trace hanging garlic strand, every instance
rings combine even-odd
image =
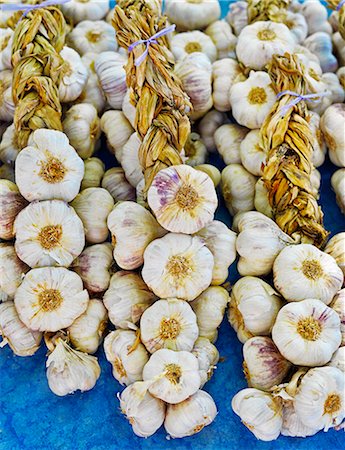
[[[343,39],[345,40],[345,3],[340,0],[327,0],[327,6],[331,9],[335,11],[338,11],[338,30],[340,33]]]

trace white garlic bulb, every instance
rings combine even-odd
[[[81,278],[87,290],[91,293],[97,293],[104,292],[109,286],[112,270],[113,263],[112,248],[111,243],[104,243],[100,244],[97,244],[86,247],[84,251],[73,261],[72,268]]]
[[[22,197],[16,184],[13,182],[6,179],[0,179],[0,209],[1,213],[0,220],[0,239],[9,240],[13,238],[15,234],[14,231],[14,222],[17,215],[27,204],[27,201]]]
[[[250,129],[256,129],[260,128],[275,102],[276,100],[276,95],[271,85],[271,81],[270,77],[266,72],[260,71],[251,71],[247,80],[235,83],[230,89],[229,98],[233,116],[239,124]]]
[[[222,157],[226,165],[232,164],[236,164],[241,163],[240,150],[240,146],[242,141],[243,141],[249,130],[236,124],[225,124],[218,127],[214,133],[214,139],[216,147],[219,153]]]
[[[54,266],[70,266],[72,262],[83,250],[85,243],[85,236],[82,222],[72,207],[66,203],[59,200],[48,200],[40,202],[32,202],[18,214],[14,223],[14,228],[16,236],[15,247],[18,257],[31,267]]]
[[[141,316],[145,309],[149,307],[157,298],[148,288],[140,276],[134,272],[118,271],[112,276],[108,290],[104,293],[103,301],[108,311],[110,321],[117,327],[126,329],[129,328],[136,329],[135,324],[139,321]]]
[[[309,427],[303,424],[303,423],[297,415],[292,401],[285,401],[283,404],[283,425],[281,431],[282,436],[299,437],[306,437],[311,436],[315,434],[319,431],[315,426]]]
[[[167,0],[165,6],[165,13],[171,23],[175,23],[180,30],[192,30],[204,28],[219,18],[221,13],[220,5],[218,0],[201,0],[197,1],[183,0],[178,1],[174,0]]]
[[[309,49],[313,53],[317,55],[320,61],[320,65],[323,72],[335,72],[338,67],[338,63],[336,57],[332,53],[332,41],[331,36],[327,32],[318,30],[314,33],[308,36],[302,44]]]
[[[205,173],[211,178],[215,188],[218,186],[221,180],[221,174],[218,168],[215,166],[211,164],[200,164],[193,167],[197,170]]]
[[[92,354],[96,352],[103,338],[103,335],[107,325],[107,311],[101,300],[95,299],[90,299],[86,311],[76,319],[68,329],[67,329],[70,342],[75,349],[87,353]]]
[[[264,149],[260,144],[260,130],[251,130],[245,137],[242,141],[240,145],[240,153],[241,161],[245,169],[253,175],[258,176],[262,176],[262,171],[264,163],[265,165],[267,155]]]
[[[217,286],[212,286],[207,289],[191,303],[191,305],[195,313],[199,330],[199,336],[208,338],[213,343],[217,338],[218,332],[217,330],[223,319],[226,307],[229,301],[229,294],[223,287]]]
[[[96,357],[87,354],[73,349],[60,338],[57,340],[55,349],[50,354],[46,363],[48,384],[53,393],[59,396],[64,396],[73,393],[78,390],[84,392],[92,389],[95,385],[100,375],[101,370]]]
[[[335,296],[332,301],[332,302],[329,306],[337,313],[340,319],[340,329],[342,337],[342,341],[340,345],[345,346],[345,289],[341,289]]]
[[[121,163],[121,158],[122,148],[127,142],[130,137],[134,131],[131,125],[124,115],[122,111],[114,110],[108,110],[102,115],[100,124],[102,130],[105,134],[107,139],[108,146],[114,153],[117,160]]]
[[[62,4],[61,8],[66,18],[70,19],[74,24],[86,20],[99,20],[103,19],[109,10],[109,2],[106,0],[86,0],[82,1],[78,0],[70,0],[68,3]]]
[[[19,317],[13,302],[11,301],[7,301],[4,303],[0,303],[0,336],[2,336],[2,341],[0,344],[0,348],[7,344],[8,344],[16,356],[31,356],[37,351],[40,345],[43,334],[37,331],[33,331],[26,327]]]
[[[282,231],[274,222],[263,214],[255,211],[250,211],[245,213],[239,218],[238,225],[239,232],[236,242],[236,249],[240,256],[237,268],[239,272],[242,276],[247,275],[257,276],[266,275],[272,270],[273,264],[276,257],[283,248],[294,243],[293,239]]]
[[[345,62],[345,49],[344,44],[345,40],[342,37],[338,30],[337,33],[336,31],[332,36],[332,41],[334,52],[337,57],[340,66],[344,66]]]
[[[345,256],[344,252],[345,240],[345,232],[341,232],[333,236],[328,242],[324,250],[324,251],[332,256],[335,260],[345,275]]]
[[[83,90],[79,96],[74,103],[85,103],[93,105],[96,109],[98,113],[101,113],[104,109],[106,105],[106,100],[102,89],[99,83],[98,76],[94,73],[90,73],[86,84]]]
[[[122,201],[134,201],[136,198],[136,191],[134,187],[128,182],[125,176],[124,170],[120,167],[115,167],[106,171],[103,177],[102,182],[102,187],[106,189],[112,196],[115,202]]]
[[[169,167],[160,171],[154,178],[147,195],[148,203],[160,225],[170,232],[193,234],[197,232],[212,221],[218,204],[217,196],[214,185],[210,177],[205,173],[197,170],[187,165],[178,165]]]
[[[84,163],[70,144],[67,136],[63,133],[59,131],[43,129],[38,129],[31,134],[28,147],[24,148],[18,155],[16,161],[15,170],[16,182],[21,193],[28,201],[57,199],[69,202],[75,198],[79,191],[82,179],[84,175]]]
[[[13,41],[13,37],[14,31],[10,28],[4,28],[0,27],[0,71],[2,71],[6,69],[12,69],[11,58],[11,50]],[[1,14],[4,14],[3,10]]]
[[[126,82],[126,73],[124,67],[127,59],[122,54],[111,51],[105,51],[99,55],[95,62],[95,69],[106,98],[110,106],[114,109],[121,109],[123,100],[127,89]],[[113,34],[114,32],[113,28],[110,26]]]
[[[331,184],[334,191],[336,195],[336,200],[339,207],[343,214],[345,214],[345,168],[342,168],[334,172],[331,178]]]
[[[4,70],[0,72],[0,121],[9,122],[13,121],[15,107],[12,95],[12,70]]]
[[[189,304],[183,301],[176,299],[170,299],[168,300],[158,300],[151,306],[145,310],[141,318],[140,322],[141,340],[149,352],[152,353],[162,348],[167,348],[173,350],[191,351],[197,338],[199,333],[196,316]]]
[[[102,243],[107,239],[109,232],[107,226],[107,219],[114,205],[114,200],[107,190],[102,188],[87,188],[80,192],[71,204],[81,219],[83,223],[85,231],[85,236],[88,243]],[[98,214],[94,214],[96,210]]]
[[[29,267],[19,259],[17,255],[13,246],[9,243],[0,243],[0,292],[5,293],[9,298],[13,298],[18,287],[21,284],[23,275],[29,270]]]
[[[122,106],[122,111],[124,115],[131,125],[133,129],[135,128],[136,114],[136,108],[131,102],[131,96],[133,92],[133,88],[128,88],[123,99]]]
[[[248,5],[246,1],[238,1],[229,4],[229,11],[226,17],[226,20],[230,25],[234,31],[235,35],[238,36],[244,27],[248,25],[248,20],[247,9]]]
[[[81,190],[91,187],[98,187],[101,185],[101,181],[105,172],[105,166],[101,159],[94,157],[84,160],[84,176],[82,180],[81,186]]]
[[[335,367],[342,371],[344,374],[345,372],[345,346],[341,346],[343,347],[339,347],[333,355],[328,365],[329,366]]]
[[[326,32],[331,33],[331,25],[327,22],[328,14],[327,9],[322,3],[317,0],[308,0],[302,3],[301,12],[304,16],[307,22],[308,28],[308,34],[312,34],[316,32],[321,30]]]
[[[199,337],[196,341],[192,350],[193,355],[197,358],[199,365],[199,372],[201,379],[201,388],[205,385],[207,381],[211,378],[214,370],[219,359],[219,353],[216,347],[210,341],[210,340],[204,337]]]
[[[167,233],[156,221],[152,214],[142,206],[134,202],[125,201],[117,203],[109,215],[107,221],[108,227],[111,233],[114,247],[114,258],[117,264],[122,268],[128,270],[132,270],[141,266],[144,260],[144,252],[148,245],[155,239]]]
[[[213,62],[217,59],[217,49],[211,38],[206,34],[200,31],[199,30],[175,34],[171,39],[171,48],[174,55],[177,61],[183,60],[188,55],[193,53],[198,52],[202,53],[207,56],[210,61]]]
[[[213,422],[217,414],[217,408],[213,399],[206,391],[198,390],[197,392],[187,399],[180,403],[176,404],[168,405],[165,419],[164,426],[169,435],[174,438],[181,438],[194,435]]]
[[[81,158],[86,159],[92,156],[92,155],[98,147],[98,140],[101,134],[100,123],[96,109],[93,105],[85,103],[73,105],[66,113],[63,123],[63,129],[69,139],[71,144],[77,152]]]
[[[229,164],[222,172],[222,176],[221,187],[226,206],[232,216],[240,212],[250,211],[254,209],[254,199],[256,178],[250,173],[240,164]]]
[[[203,142],[198,133],[193,132],[189,134],[189,135],[184,147],[185,154],[187,159],[185,163],[193,167],[204,164],[208,155],[206,146]],[[0,148],[1,150],[1,145]]]
[[[133,187],[136,187],[144,178],[142,168],[139,159],[139,148],[141,144],[141,141],[137,133],[133,133],[125,144],[124,144],[120,153],[121,165],[125,173],[126,178]]]
[[[342,286],[344,278],[342,271],[337,265],[333,257],[321,251],[313,245],[307,244],[298,244],[300,245],[290,246],[282,250],[275,260],[273,267],[274,284],[276,288],[283,296],[287,301],[300,301],[306,298],[313,298],[321,300],[326,304],[329,304],[336,293]]]
[[[143,369],[143,377],[144,381],[151,381],[148,390],[155,397],[172,404],[180,403],[199,390],[201,382],[198,361],[192,353],[184,351],[176,351],[165,349],[161,349],[153,353]]]
[[[341,424],[345,417],[344,378],[344,374],[338,369],[334,367],[321,367],[309,370],[302,380],[297,393],[294,399],[294,405],[296,413],[299,418],[306,426],[315,428],[326,431],[330,428]]]
[[[232,409],[241,419],[242,423],[254,434],[256,438],[265,441],[271,441],[277,439],[280,433],[282,426],[282,406],[280,400],[272,397],[269,393],[263,392],[254,388],[247,388],[238,392],[232,399]]]
[[[238,63],[233,59],[228,58],[224,58],[217,61],[213,63],[212,67],[213,89],[213,103],[216,110],[221,111],[230,111],[231,107],[229,99],[229,92],[231,87],[239,80],[242,73],[241,69]]]
[[[243,349],[243,356],[244,360],[243,365],[244,371],[249,387],[252,387],[266,391],[269,391],[272,387],[281,383],[287,374],[291,366],[291,365],[279,352],[273,341],[268,337],[254,336],[245,342]]]
[[[13,165],[20,151],[20,149],[17,144],[16,140],[15,131],[15,127],[13,123],[12,125],[8,126],[4,132],[1,139],[0,146],[0,159],[3,163]]]
[[[70,102],[75,100],[79,97],[86,85],[88,77],[88,70],[84,65],[79,54],[72,48],[64,46],[60,53],[60,55],[64,61],[61,70],[62,75],[58,86],[59,94],[59,98],[61,102]]]
[[[309,126],[312,133],[313,139],[312,143],[313,147],[313,151],[312,160],[314,167],[320,167],[324,162],[327,150],[326,144],[322,133],[320,129],[320,117],[317,113],[313,111],[309,111],[310,118],[309,122]]]
[[[220,60],[224,58],[235,58],[235,49],[237,41],[236,36],[232,34],[231,26],[224,20],[217,20],[209,25],[205,31],[208,36],[210,36],[215,45],[217,49],[217,59]]]
[[[257,70],[262,70],[271,59],[274,54],[282,55],[286,52],[292,53],[296,44],[295,38],[286,25],[268,21],[258,21],[243,28],[238,38],[236,49],[236,53],[239,60],[245,66]]]
[[[144,265],[142,271],[142,275],[145,282],[152,291],[160,298],[167,298],[174,297],[190,301],[194,299],[204,291],[211,284],[214,263],[214,259],[212,254],[205,244],[202,239],[197,236],[191,236],[183,234],[169,233],[163,237],[155,240],[148,245],[144,253]]]
[[[214,137],[214,133],[223,123],[230,122],[226,114],[216,110],[211,110],[201,119],[198,125],[198,130],[204,143],[205,143],[206,147],[209,152],[214,152],[216,148]]]
[[[82,55],[88,52],[102,53],[103,52],[115,52],[118,46],[115,37],[115,33],[112,26],[104,21],[92,19],[94,20],[85,20],[77,24],[68,35],[68,41],[69,45],[79,52]]]
[[[345,146],[345,137],[343,132],[343,128],[345,117],[345,105],[340,103],[329,106],[321,117],[320,126],[322,132],[329,150],[329,155],[332,163],[340,167],[345,167],[345,154],[344,150]]]
[[[295,13],[291,11],[287,10],[282,13],[281,20],[289,29],[292,34],[293,34],[295,38],[297,43],[303,43],[306,38],[308,34],[308,26],[305,17],[300,13]],[[277,19],[281,15],[281,11],[277,11]]]
[[[166,407],[165,403],[161,400],[154,397],[147,391],[147,383],[143,382],[135,382],[126,388],[119,396],[121,411],[127,418],[132,427],[135,434],[140,437],[148,437],[154,434],[164,422]]]
[[[149,356],[145,348],[138,338],[135,331],[119,329],[108,334],[104,341],[104,347],[106,358],[112,365],[113,374],[114,378],[118,380],[121,385],[129,385],[137,381],[142,381],[143,369],[145,365],[149,360]]]

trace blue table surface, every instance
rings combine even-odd
[[[157,450],[169,448],[175,450],[235,449],[268,450],[274,449],[319,450],[340,448],[345,446],[345,433],[332,430],[327,433],[321,432],[314,436],[306,439],[281,437],[276,441],[267,443],[258,441],[240,422],[239,418],[231,410],[231,400],[235,393],[247,386],[242,371],[242,346],[225,318],[219,333],[217,344],[222,359],[214,375],[205,388],[215,399],[219,412],[214,422],[197,435],[180,440],[166,440],[166,433],[162,427],[154,436],[146,439],[136,437],[127,421],[120,411],[116,394],[123,389],[112,376],[110,364],[105,360],[103,349],[97,351],[102,372],[95,388],[91,391],[60,398],[54,395],[48,388],[45,372],[46,350],[43,346],[32,358],[15,357],[7,346],[0,350],[0,450],[77,450],[81,449],[102,450],[152,449]],[[336,169],[328,160],[321,168],[322,181],[320,202],[325,215],[324,221],[326,228],[334,234],[345,230],[345,220],[336,203],[334,194],[330,186],[330,178]],[[231,218],[221,203],[216,214],[217,218],[231,225]],[[232,264],[229,279],[233,284],[238,278],[236,264]],[[109,168],[115,163],[106,151],[102,151],[101,155]],[[212,156],[210,160],[222,168],[224,164],[217,158]],[[223,13],[227,8],[227,2],[222,2]]]

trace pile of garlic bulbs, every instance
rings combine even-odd
[[[44,342],[49,351],[46,363],[49,388],[58,396],[93,389],[101,373],[96,354],[102,342],[115,379],[125,388],[118,396],[121,409],[137,436],[149,437],[163,425],[169,437],[180,438],[196,434],[216,418],[217,408],[211,396],[202,389],[213,373],[220,357],[216,345],[218,330],[228,306],[228,318],[243,346],[243,367],[249,386],[234,396],[231,407],[257,439],[272,440],[281,435],[305,437],[342,424],[345,416],[344,381],[344,232],[333,236],[322,251],[286,235],[272,219],[272,211],[262,177],[267,155],[260,144],[260,128],[276,100],[266,68],[273,54],[296,53],[300,56],[318,92],[327,92],[320,102],[308,102],[313,140],[313,165],[318,168],[324,163],[327,151],[333,164],[339,167],[331,179],[340,209],[345,212],[344,107],[345,42],[337,31],[335,13],[328,22],[326,9],[316,0],[292,1],[283,23],[260,21],[249,25],[244,0],[231,5],[226,19],[220,19],[219,0],[166,1],[166,14],[179,30],[170,37],[172,53],[176,59],[175,71],[193,104],[191,133],[181,154],[184,164],[169,167],[158,172],[146,194],[138,152],[141,140],[135,130],[136,113],[126,83],[126,53],[117,45],[108,2],[90,0],[86,4],[73,0],[60,7],[71,25],[61,56],[64,61],[58,90],[63,109],[63,131],[40,129],[31,134],[27,148],[19,149],[13,120],[15,108],[11,93],[12,76],[11,53],[13,31],[0,21],[0,273],[0,346],[8,344],[16,356],[32,356]],[[215,217],[220,195],[233,218],[232,230]],[[312,193],[317,198],[321,180],[320,171],[314,169],[310,181]],[[240,275],[229,295],[227,282],[230,266],[236,267]],[[218,152],[224,164],[222,172],[208,162],[218,158],[209,154]]]

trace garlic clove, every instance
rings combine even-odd
[[[14,248],[12,244],[6,243],[0,243],[0,291],[4,293],[11,298],[13,298],[17,289],[21,283],[24,275],[30,268],[18,258]]]
[[[0,222],[0,238],[6,240],[14,239],[13,238],[15,234],[14,229],[14,222],[16,217],[21,210],[27,205],[27,201],[22,197],[16,184],[15,183],[5,179],[0,179],[0,209],[1,213]]]

